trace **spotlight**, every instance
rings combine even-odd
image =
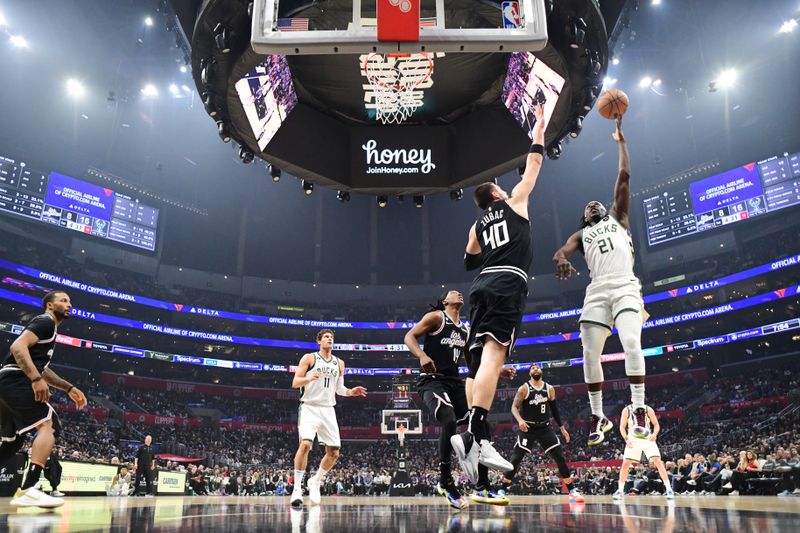
[[[269,172],[274,182],[279,182],[281,178],[281,170],[276,166],[272,164],[269,164]]]
[[[591,110],[595,103],[598,96],[598,88],[594,86],[590,86],[585,89],[583,103],[583,110],[587,112]]]
[[[249,164],[253,162],[254,158],[254,154],[252,150],[246,146],[241,146],[239,150],[239,156],[244,164]]]
[[[458,189],[450,191],[449,196],[450,194],[450,199],[454,201],[460,201],[463,197],[463,189]]]
[[[424,200],[424,196],[422,195],[414,195],[413,198],[414,203],[416,208],[420,208],[423,206]]]
[[[784,22],[779,29],[779,33],[791,33],[796,28],[798,24],[796,19],[791,19]]]
[[[212,96],[209,92],[204,92],[206,93],[202,93],[202,99],[204,107],[207,113],[212,117],[216,117],[218,113],[217,109],[214,105],[214,100]]]
[[[155,85],[151,84],[147,84],[142,88],[141,93],[146,97],[157,97],[158,95],[158,90]]]
[[[584,43],[587,27],[586,22],[581,18],[576,18],[574,17],[570,19],[570,48],[577,49]]]
[[[716,84],[719,88],[726,89],[732,87],[735,83],[737,79],[737,73],[735,69],[731,68],[722,71],[719,75],[716,80]]]
[[[215,27],[213,31],[216,46],[219,52],[226,54],[231,51],[230,39],[231,35],[231,30],[220,22]]]
[[[302,188],[306,196],[310,196],[313,192],[314,186],[314,184],[303,179],[301,182]]]
[[[188,67],[185,65],[181,65],[179,68],[180,72],[182,73],[186,73],[188,71]]]
[[[4,27],[7,25],[7,21],[1,12],[0,15],[0,27]]]
[[[577,138],[582,130],[582,123],[583,117],[577,115],[572,121],[570,127],[570,131],[569,135],[573,138]]]
[[[655,6],[659,5],[661,4],[661,0],[652,0],[652,5]]]
[[[336,197],[338,201],[343,203],[351,201],[350,200],[350,192],[346,191],[339,190]]]
[[[640,80],[639,85],[640,88],[647,88],[651,86],[653,82],[653,79],[649,76],[645,76]]]
[[[612,64],[614,65],[618,65],[620,63],[620,59],[616,57],[615,56],[612,60]]]
[[[25,49],[29,48],[29,45],[27,41],[23,36],[19,35],[11,35],[10,40],[11,44],[16,48],[20,48]]]
[[[610,76],[606,76],[603,81],[603,86],[608,87],[609,87],[615,84],[618,80],[615,78],[611,78]]]
[[[223,142],[227,143],[231,141],[231,137],[228,126],[222,121],[217,121],[218,133]]]
[[[383,195],[379,195],[376,199],[378,207],[380,208],[384,208],[388,204],[388,200],[387,196]]]
[[[153,26],[153,19],[149,16],[145,18],[144,22],[146,26],[151,27]]]
[[[175,84],[170,84],[169,89],[170,93],[173,95],[178,95],[180,91],[179,90],[178,86]]]
[[[562,150],[561,142],[560,141],[550,145],[547,150],[547,155],[548,159],[553,160],[557,160],[561,156]]]
[[[81,97],[85,93],[85,89],[83,85],[78,81],[71,78],[66,81],[66,89],[70,96],[77,98]]]

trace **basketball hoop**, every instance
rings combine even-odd
[[[413,54],[401,53],[384,54],[371,53],[366,56],[362,68],[375,96],[376,118],[384,124],[399,124],[411,116],[416,109],[422,105],[422,96],[414,91],[430,77],[433,71],[433,60],[430,54],[422,52]]]
[[[407,428],[403,425],[402,424],[397,427],[397,433],[399,441],[401,447],[404,446],[405,432],[406,434]]]

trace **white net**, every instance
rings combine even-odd
[[[369,93],[365,93],[365,101],[367,108],[375,108],[376,118],[384,124],[398,124],[409,118],[417,108],[423,105],[424,88],[432,85],[433,59],[431,55],[426,53],[408,54],[380,54],[374,53],[360,57],[363,72],[369,83]]]

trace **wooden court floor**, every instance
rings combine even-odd
[[[585,504],[570,504],[565,496],[515,496],[506,508],[475,504],[460,512],[450,509],[441,498],[325,497],[319,506],[307,505],[301,510],[290,509],[287,497],[202,497],[162,496],[154,498],[71,497],[62,508],[52,511],[28,508],[19,510],[9,507],[7,498],[0,500],[0,531],[36,533],[99,532],[192,532],[196,531],[249,532],[260,531],[297,533],[402,532],[428,531],[439,533],[563,531],[616,531],[630,533],[659,532],[714,532],[737,533],[800,532],[800,497],[751,496],[747,497],[678,496],[674,502],[651,496],[629,497],[621,504],[613,502],[610,497],[588,497]]]

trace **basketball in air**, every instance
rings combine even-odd
[[[627,111],[628,105],[628,96],[621,90],[612,88],[603,93],[598,100],[598,111],[605,119],[615,119],[622,116]]]

